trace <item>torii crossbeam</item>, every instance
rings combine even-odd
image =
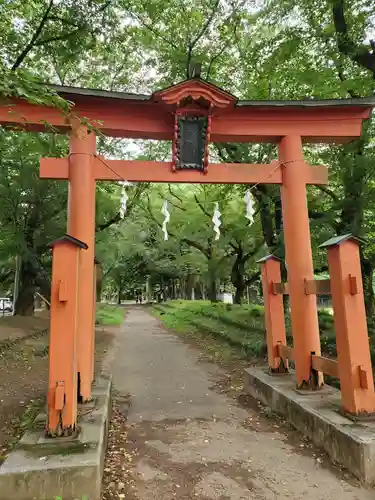
[[[268,184],[282,184],[282,169],[284,164],[277,161],[266,164],[246,164],[226,163],[208,164],[207,175],[195,170],[190,171],[184,170],[177,173],[172,171],[172,162],[166,162],[135,160],[106,160],[102,157],[92,154],[92,175],[96,181],[117,181],[126,180],[130,182],[177,183],[224,184],[253,184],[257,183]],[[70,158],[42,158],[40,168],[40,177],[46,179],[70,180]],[[328,169],[324,166],[311,166],[303,163],[304,179],[306,184],[325,185],[328,181]]]

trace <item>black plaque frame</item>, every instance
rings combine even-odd
[[[176,163],[176,169],[183,170],[195,170],[204,171],[205,167],[205,154],[207,143],[208,117],[204,116],[185,116],[187,115],[178,117],[177,143],[176,154],[177,152]]]

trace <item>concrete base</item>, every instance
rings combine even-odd
[[[322,391],[313,392],[295,391],[295,377],[291,374],[280,377],[269,375],[264,368],[251,368],[245,370],[245,392],[257,399],[277,413],[283,416],[298,430],[327,452],[334,462],[341,464],[363,482],[371,485],[375,484],[375,422],[357,422],[340,414],[340,391],[326,385]]]
[[[47,415],[41,414],[36,418],[33,428],[26,433],[4,463],[0,468],[0,499],[5,500],[51,500],[59,497],[65,500],[99,500],[106,447],[111,405],[111,379],[100,378],[94,384],[92,393],[93,399],[92,403],[79,406],[79,417],[78,422],[80,430],[78,437],[74,438],[60,438],[52,439],[44,437],[44,429]]]

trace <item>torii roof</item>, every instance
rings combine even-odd
[[[352,141],[361,135],[363,120],[368,119],[375,104],[375,97],[319,100],[314,99],[279,101],[281,100],[239,100],[230,93],[211,83],[199,78],[192,78],[147,95],[123,92],[50,85],[51,89],[72,103],[72,112],[88,121],[92,126],[100,130],[104,135],[138,139],[172,140],[174,136],[174,113],[177,107],[187,104],[212,109],[210,142],[253,142],[278,143],[284,135],[300,135],[304,143],[343,143]],[[0,101],[0,125],[9,126],[24,126],[27,130],[38,131],[46,131],[46,123],[64,133],[69,132],[71,127],[69,116],[60,109],[28,103],[24,98]]]
[[[67,98],[76,96],[85,97],[83,96],[110,99],[137,101],[159,101],[168,96],[178,95],[189,88],[193,84],[197,91],[203,92],[209,90],[217,96],[221,95],[237,107],[264,107],[268,108],[281,107],[305,107],[309,108],[339,106],[363,106],[375,108],[375,96],[355,98],[331,99],[315,99],[289,100],[240,100],[232,94],[209,82],[199,78],[184,80],[184,81],[150,94],[142,94],[119,91],[112,91],[96,89],[54,85],[49,85],[50,88],[60,95]]]

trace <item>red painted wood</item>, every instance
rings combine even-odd
[[[303,142],[347,142],[360,135],[362,120],[370,117],[370,107],[353,107],[335,106],[320,108],[300,108],[284,106],[275,109],[259,106],[250,106],[216,111],[212,119],[211,142],[278,142],[284,135],[301,135]],[[76,115],[86,118],[103,133],[108,136],[166,140],[172,140],[174,116],[168,106],[150,101],[132,101],[99,97],[78,96],[73,110]],[[45,121],[66,133],[71,127],[68,117],[56,109],[30,104],[23,100],[14,100],[11,105],[3,104],[0,108],[0,125],[13,125],[24,124],[28,130],[45,131]]]
[[[225,108],[229,106],[233,106],[236,102],[237,98],[231,94],[208,82],[197,79],[189,79],[155,93],[152,96],[154,100],[165,102],[167,104],[172,105],[176,105],[188,97],[193,99],[194,101],[203,100],[210,104],[212,108]]]
[[[178,170],[173,173],[171,162],[165,162],[128,160],[101,160],[97,157],[94,166],[94,175],[97,180],[107,180],[118,181],[123,179],[134,182],[177,183],[203,183],[208,184],[223,183],[232,184],[236,183],[245,184],[253,184],[258,182],[270,184],[281,184],[282,180],[281,173],[281,167],[277,168],[277,163],[265,164],[209,164],[207,175],[197,171]],[[67,179],[69,171],[69,158],[42,158],[40,164],[40,178]],[[306,168],[306,182],[310,184],[326,184],[328,177],[327,167],[322,166]]]

